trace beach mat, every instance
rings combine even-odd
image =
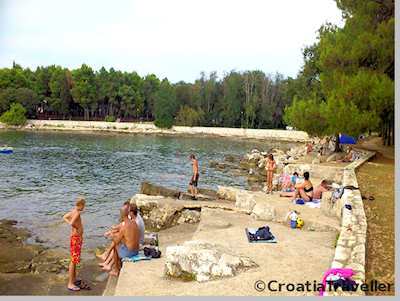
[[[257,228],[245,228],[245,232],[249,243],[277,243],[277,240],[275,236],[273,239],[267,240],[261,240],[251,241],[250,239],[250,235],[248,234],[255,234],[255,232],[259,229]]]
[[[139,251],[139,254],[131,257],[127,257],[122,259],[121,261],[124,262],[136,262],[144,260],[149,260],[153,258],[151,257],[145,256],[143,252],[144,251]]]

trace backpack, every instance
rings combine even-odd
[[[161,256],[161,251],[157,250],[159,249],[154,248],[144,247],[143,252],[144,250],[144,255],[147,257],[156,258],[160,258]]]
[[[266,227],[259,227],[254,236],[256,237],[256,240],[270,240],[274,238],[268,226],[264,226]]]

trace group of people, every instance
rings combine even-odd
[[[329,187],[328,182],[324,180],[314,189],[312,182],[310,180],[310,176],[309,172],[304,172],[303,176],[304,180],[299,183],[298,184],[299,174],[295,171],[292,176],[286,176],[282,183],[282,191],[280,196],[285,197],[291,197],[294,199],[301,198],[307,202],[317,199],[321,199],[322,193],[328,191]],[[277,167],[276,162],[274,159],[273,154],[270,154],[266,156],[265,170],[266,168],[266,193],[272,193],[273,187],[273,180],[275,171]]]
[[[280,195],[282,197],[290,197],[294,199],[301,198],[306,202],[310,202],[314,200],[322,199],[322,193],[329,191],[330,188],[327,180],[322,180],[318,186],[314,188],[314,187],[311,181],[309,172],[303,172],[303,181],[296,181],[299,177],[298,173],[294,172],[289,181],[283,186],[284,188]]]
[[[111,275],[118,276],[121,266],[121,259],[134,256],[138,254],[140,247],[144,242],[144,223],[142,218],[138,212],[137,206],[126,201],[120,209],[120,223],[111,227],[111,229],[105,233],[105,236],[111,239],[110,245],[103,254],[98,256],[102,261],[99,265]],[[78,196],[74,208],[63,217],[64,221],[71,225],[70,246],[70,252],[71,258],[69,266],[69,278],[67,288],[71,291],[78,291],[82,289],[81,282],[76,280],[76,267],[80,262],[83,239],[83,226],[81,218],[81,214],[85,207],[85,199]]]
[[[139,252],[140,246],[144,244],[144,237],[145,225],[136,205],[126,201],[120,209],[120,223],[111,227],[112,228],[103,235],[111,240],[110,246],[106,249],[104,253],[98,256],[101,260],[100,267],[111,275],[117,276],[121,268],[121,259],[134,256]],[[63,220],[71,226],[70,243],[70,251],[69,278],[67,288],[71,291],[78,291],[82,289],[82,281],[76,279],[76,266],[80,263],[83,240],[83,224],[81,218],[81,214],[84,210],[85,206],[85,199],[79,196],[75,203],[75,207],[69,212],[63,216]],[[193,199],[197,201],[197,189],[199,178],[199,165],[194,153],[189,156],[192,166],[192,175],[189,184],[189,188]]]
[[[109,272],[109,274],[117,276],[121,268],[121,259],[134,256],[138,254],[140,247],[144,242],[144,233],[145,229],[144,222],[138,211],[136,204],[132,204],[127,200],[120,209],[120,223],[111,227],[104,235],[112,241],[104,253],[98,256],[103,261],[99,264],[103,270]],[[71,260],[69,266],[69,274],[68,289],[72,291],[79,291],[81,288],[78,284],[76,277],[76,265],[80,263],[81,254],[83,239],[83,226],[81,218],[81,214],[85,207],[85,199],[79,196],[76,201],[75,206],[72,210],[63,216],[64,221],[71,225],[70,248]],[[304,180],[299,182],[299,175],[295,171],[292,176],[286,178],[282,184],[283,191],[279,195],[283,197],[301,198],[306,202],[322,198],[322,193],[329,190],[329,185],[325,179],[314,189],[309,172],[304,172],[303,176]],[[192,175],[189,184],[189,188],[193,199],[197,199],[197,189],[199,177],[199,164],[194,154],[191,154],[189,158],[192,164]],[[277,166],[272,154],[268,154],[265,165],[267,181],[267,193],[272,193],[273,185],[273,177]]]

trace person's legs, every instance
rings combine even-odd
[[[104,261],[106,261],[109,256],[111,251],[113,247],[113,246],[112,242],[111,244],[102,254],[97,256],[99,258]]]
[[[113,258],[112,249],[113,249],[111,246],[109,253],[108,251],[108,255],[104,261],[98,264],[100,266],[105,267],[103,266],[108,266],[112,260]]]
[[[300,190],[301,191],[303,190],[301,189],[296,189],[293,193],[293,200],[295,200],[301,196]]]
[[[105,271],[111,271],[111,269],[112,269],[115,262],[114,261],[114,252],[113,250],[110,254],[110,258],[109,262],[104,264],[102,268]]]
[[[119,275],[120,267],[121,269],[120,260],[116,248],[114,248],[113,251],[113,262],[114,264],[112,269],[109,273],[109,275],[113,276],[117,276]]]
[[[80,261],[81,250],[82,244],[82,238],[79,236],[71,236],[70,241],[70,246],[71,260],[69,266],[69,279],[67,287],[71,290],[76,291],[80,290],[81,289],[74,284],[76,280],[76,266]]]
[[[310,196],[307,195],[303,189],[302,188],[299,192],[301,198],[306,202],[311,201],[311,200]]]
[[[68,273],[69,277],[68,286],[67,284],[68,289],[77,290],[79,290],[79,288],[74,284],[76,280],[76,264],[72,262],[72,259],[69,265],[69,271]]]
[[[268,171],[268,189],[271,194],[272,192],[272,183],[273,173],[272,171]]]
[[[294,198],[296,195],[296,191],[293,191],[289,192],[281,192],[280,195],[282,197],[290,197]]]
[[[198,175],[197,175],[194,180],[193,187],[194,187],[193,191],[194,189],[194,196],[196,199],[198,192],[198,188],[197,190],[198,182],[198,177],[199,179]]]

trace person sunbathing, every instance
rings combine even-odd
[[[304,172],[303,177],[305,178],[304,179],[303,183],[296,184],[295,187],[295,191],[291,192],[283,193],[281,193],[281,196],[287,197],[291,197],[295,200],[297,198],[301,198],[306,202],[312,201],[313,195],[313,185],[309,178],[310,177],[309,172]]]
[[[322,180],[320,184],[316,188],[313,192],[313,199],[321,199],[322,197],[322,193],[325,192],[329,191],[329,186],[327,181],[326,180]]]
[[[281,197],[292,197],[294,196],[293,192],[295,191],[295,186],[297,182],[298,177],[298,173],[296,172],[294,172],[292,176],[289,177],[289,179],[285,178],[285,181],[282,186],[282,191],[280,194]]]

